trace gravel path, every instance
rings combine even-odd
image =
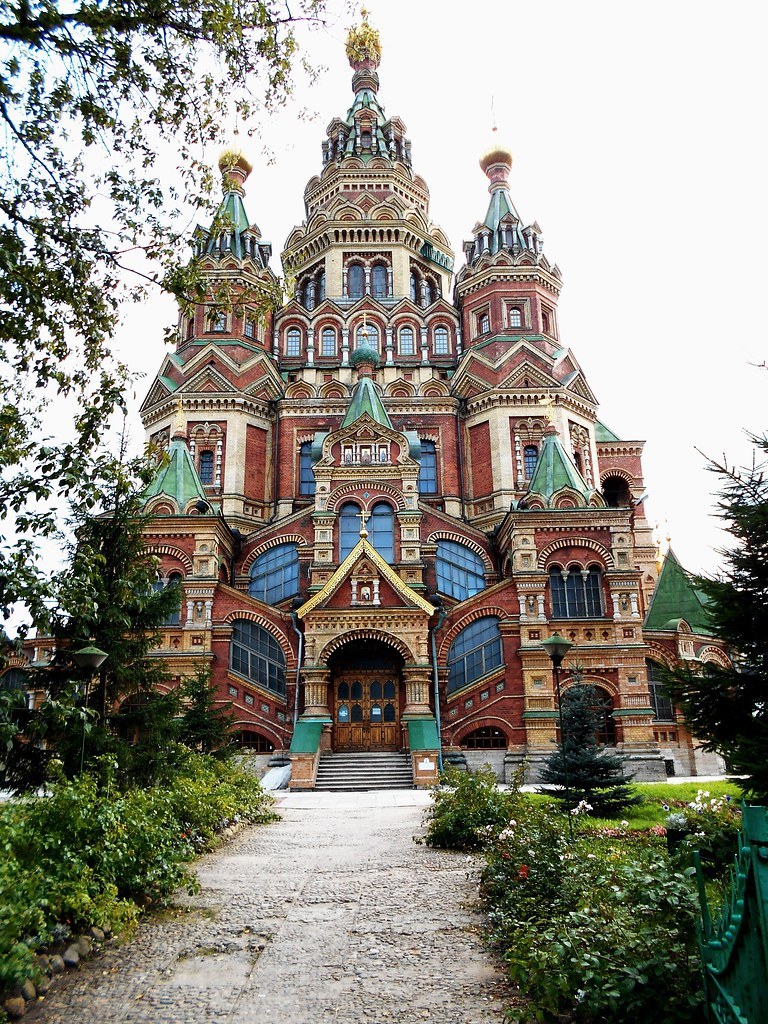
[[[112,944],[56,985],[24,1018],[49,1024],[73,1024],[85,1021],[166,1024],[264,1024],[292,1024],[438,1021],[442,1024],[501,1024],[505,994],[504,982],[476,931],[482,921],[472,908],[476,892],[476,868],[466,857],[428,849],[412,841],[421,832],[425,798],[418,794],[288,794],[280,801],[281,822],[247,829],[220,850],[199,861],[200,895],[181,898],[174,910],[144,921],[130,943]]]

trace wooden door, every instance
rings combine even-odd
[[[337,675],[334,684],[335,699],[334,720],[334,749],[356,751],[383,751],[398,750],[400,746],[399,728],[398,675],[392,669],[382,670],[345,670]]]

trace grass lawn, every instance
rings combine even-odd
[[[695,799],[699,790],[709,793],[710,797],[722,797],[729,796],[740,805],[742,794],[737,784],[724,781],[719,781],[672,784],[666,783],[650,783],[633,785],[633,791],[643,796],[643,802],[627,809],[614,818],[598,818],[592,815],[580,818],[581,827],[594,823],[595,827],[618,824],[622,821],[627,821],[629,828],[642,829],[657,825],[664,825],[668,814]],[[541,794],[527,794],[534,803],[550,803],[550,798]]]

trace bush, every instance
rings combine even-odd
[[[494,772],[489,768],[470,773],[449,767],[442,776],[442,786],[435,787],[432,793],[432,803],[427,813],[427,831],[422,841],[431,847],[465,851],[480,850],[488,840],[488,835],[504,827],[512,815],[520,799],[516,789],[506,792],[499,790]]]
[[[32,798],[0,806],[0,992],[11,988],[33,973],[34,952],[55,940],[58,934],[109,923],[115,929],[136,919],[139,905],[163,902],[178,886],[196,884],[186,866],[196,853],[211,846],[218,831],[234,820],[260,822],[272,820],[271,799],[262,791],[257,780],[229,765],[201,755],[190,755],[173,781],[161,788],[116,792],[113,759],[101,758],[99,776],[87,772],[70,782],[60,777],[45,798]]]
[[[742,824],[740,808],[727,795],[723,797],[711,797],[710,792],[699,789],[696,797],[685,806],[669,815],[666,820],[667,831],[670,841],[670,851],[678,864],[685,866],[692,864],[692,851],[697,850],[701,852],[702,866],[709,876],[720,875],[728,865],[733,863],[737,851],[738,839]],[[677,839],[671,838],[677,832]]]

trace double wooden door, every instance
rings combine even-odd
[[[400,721],[398,686],[398,675],[390,670],[345,670],[337,675],[334,682],[335,701],[334,718],[334,749],[357,751],[387,751],[400,749]]]

